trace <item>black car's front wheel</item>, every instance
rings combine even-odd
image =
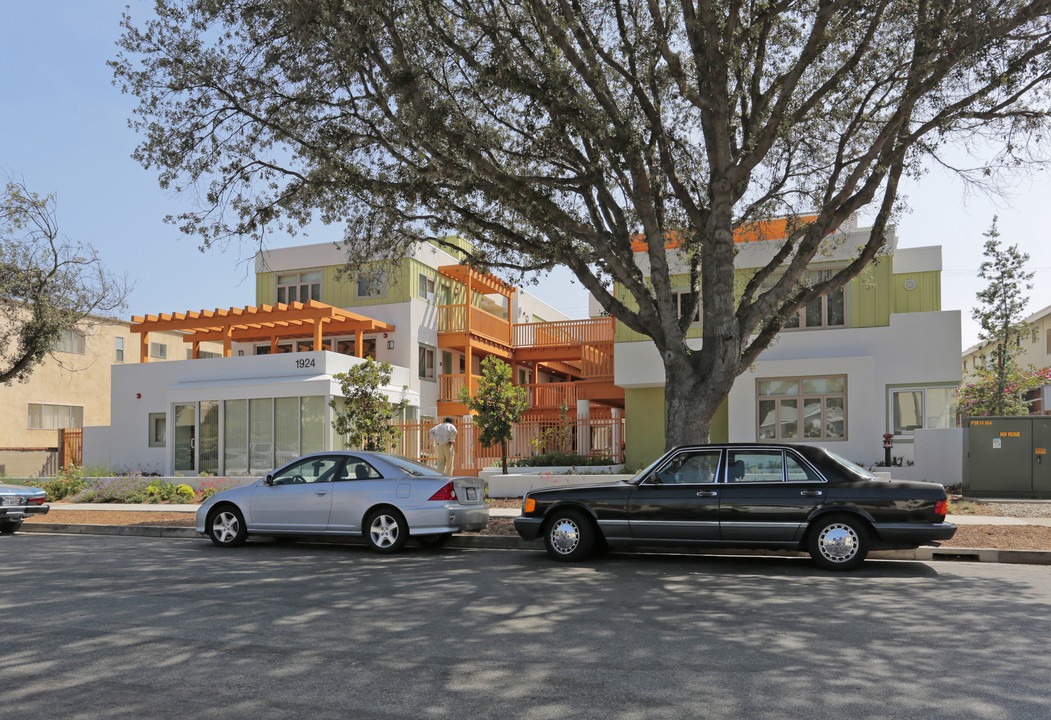
[[[591,522],[581,512],[574,510],[555,511],[544,533],[545,546],[550,557],[562,561],[577,561],[589,555],[595,544],[597,532]]]
[[[218,508],[211,513],[207,521],[208,537],[216,545],[224,547],[233,547],[243,544],[247,537],[246,525],[242,514],[235,506],[227,505]]]
[[[869,541],[867,528],[860,520],[846,515],[833,515],[818,519],[812,528],[808,540],[808,550],[815,563],[824,569],[835,570],[849,570],[857,567],[864,561],[869,549]]]

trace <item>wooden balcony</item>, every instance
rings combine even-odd
[[[579,360],[584,357],[587,348],[601,348],[604,352],[608,346],[608,355],[612,358],[614,323],[612,318],[598,318],[600,319],[517,324],[513,325],[513,346],[516,360],[528,361]]]
[[[443,305],[438,307],[438,333],[442,336],[440,344],[444,347],[455,347],[464,345],[469,336],[476,336],[505,347],[509,348],[511,341],[511,324],[507,319],[499,317],[477,307],[464,304],[457,305]]]

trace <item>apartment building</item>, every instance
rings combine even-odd
[[[1051,305],[1028,316],[1025,321],[1029,327],[1027,333],[1017,341],[1018,356],[1017,363],[1022,367],[1033,366],[1037,368],[1045,368],[1051,365]],[[991,343],[980,343],[963,350],[961,362],[964,381],[978,368],[991,361],[992,350],[997,346]],[[1027,392],[1026,397],[1032,415],[1051,415],[1051,386],[1046,385]]]

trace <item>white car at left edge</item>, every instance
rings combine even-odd
[[[363,537],[371,549],[385,554],[401,551],[410,537],[427,546],[441,545],[456,532],[481,530],[487,527],[489,512],[484,495],[484,483],[476,478],[446,476],[436,469],[399,456],[368,451],[335,451],[307,455],[290,462],[252,484],[222,491],[205,500],[196,515],[196,531],[220,546],[230,547],[242,544],[250,536],[298,536]]]
[[[0,479],[0,534],[12,534],[21,528],[23,520],[26,516],[44,514],[49,513],[50,507],[46,504],[46,494],[44,489],[6,484]]]

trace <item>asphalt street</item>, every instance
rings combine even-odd
[[[820,572],[806,559],[616,554],[571,567],[554,563],[536,551],[440,550],[377,556],[358,546],[254,542],[237,549],[218,549],[203,540],[28,534],[0,537],[0,705],[15,718],[528,718],[837,718],[1050,718],[1051,567],[916,561],[869,561],[858,573]]]

